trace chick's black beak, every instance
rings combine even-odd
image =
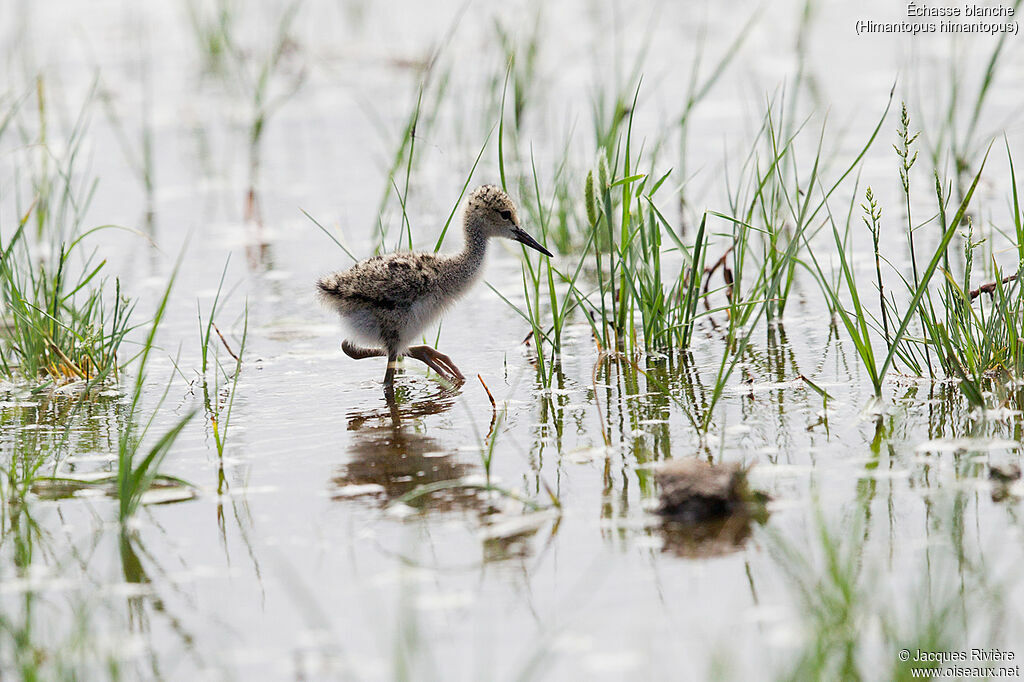
[[[512,229],[512,238],[517,241],[544,254],[545,255],[550,257],[554,255],[545,248],[527,233],[517,226]]]

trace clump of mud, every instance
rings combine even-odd
[[[660,491],[660,501],[655,511],[662,519],[662,532],[665,543],[664,550],[686,557],[704,557],[728,554],[741,548],[750,535],[752,522],[764,523],[768,516],[766,505],[769,499],[765,493],[751,490],[747,482],[746,469],[737,464],[712,464],[696,459],[682,459],[664,463],[654,472]]]
[[[656,471],[656,480],[660,488],[660,504],[655,512],[665,518],[680,522],[695,523],[720,519],[741,511],[749,511],[751,505],[763,507],[768,497],[761,492],[752,492],[747,484],[746,470],[736,463],[712,464],[696,459],[684,459],[665,462]]]

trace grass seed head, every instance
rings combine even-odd
[[[593,171],[589,171],[587,175],[585,186],[585,199],[587,215],[588,220],[591,227],[596,226],[598,218],[598,212],[594,184]]]

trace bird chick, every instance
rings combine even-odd
[[[481,274],[489,238],[500,237],[520,242],[548,256],[553,255],[522,229],[514,202],[503,190],[493,185],[483,185],[469,196],[463,220],[465,246],[460,253],[449,255],[420,252],[391,254],[373,257],[359,262],[347,270],[326,275],[316,283],[321,300],[338,312],[349,333],[342,345],[343,351],[354,359],[387,356],[388,365],[384,379],[385,393],[392,394],[396,362],[400,356],[407,356],[422,362],[440,375],[458,384],[465,378],[449,357],[426,345],[411,345],[444,311],[468,290]]]

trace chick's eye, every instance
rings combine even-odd
[[[499,212],[499,213],[502,218],[510,221],[512,217],[510,211],[506,210],[503,210]]]

